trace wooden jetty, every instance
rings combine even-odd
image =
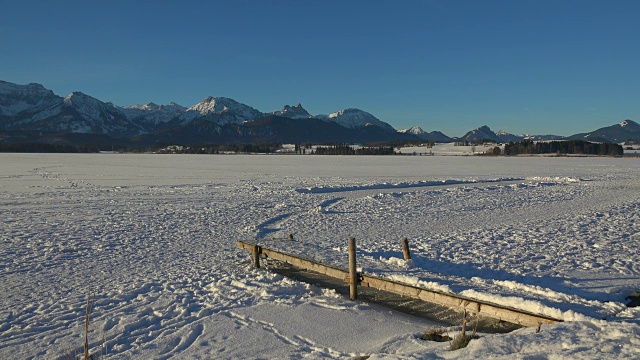
[[[357,285],[377,289],[439,305],[461,312],[473,313],[478,315],[527,327],[534,327],[543,324],[562,322],[562,320],[510,307],[470,298],[418,287],[356,272],[355,251],[355,239],[349,238],[349,271],[326,265],[302,257],[263,247],[259,245],[241,241],[237,241],[237,247],[252,252],[254,265],[260,268],[260,257],[271,259],[287,263],[295,267],[338,279],[350,284],[350,298],[353,300],[357,299]],[[409,256],[408,244],[404,237],[402,241],[405,258]]]

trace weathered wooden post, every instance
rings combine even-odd
[[[254,266],[257,268],[260,268],[260,258],[259,260],[260,252],[260,246],[256,245],[253,245],[253,249],[252,250]]]
[[[358,277],[356,265],[356,247],[355,238],[354,237],[348,239],[349,266],[349,273],[350,295],[350,300],[357,300],[357,291]]]
[[[408,240],[406,237],[402,237],[401,240],[404,258],[404,260],[410,260],[411,258],[410,250],[409,247]]]

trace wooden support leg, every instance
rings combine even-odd
[[[349,273],[350,295],[350,300],[357,300],[357,291],[358,277],[356,265],[356,249],[355,238],[349,238],[348,242],[349,264]]]
[[[254,245],[252,250],[254,266],[257,268],[260,268],[260,258],[259,260],[261,250],[259,246],[258,245]]]
[[[406,238],[402,238],[401,240],[404,258],[404,260],[410,260],[411,258],[410,250],[409,248],[408,239]]]

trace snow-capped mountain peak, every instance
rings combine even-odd
[[[406,129],[398,130],[398,132],[403,133],[418,135],[421,135],[426,133],[421,127],[417,126],[413,126],[413,127]]]
[[[65,97],[63,102],[67,106],[71,106],[75,107],[81,111],[84,110],[89,112],[95,108],[99,107],[103,107],[108,104],[103,103],[98,100],[79,91],[71,93]]]
[[[82,114],[93,120],[101,119],[105,116],[109,119],[113,119],[119,115],[123,115],[112,103],[105,103],[97,99],[78,91],[69,94],[63,101],[65,107],[71,107]]]
[[[292,106],[286,105],[279,111],[274,111],[273,114],[279,116],[295,119],[307,118],[311,118],[313,116],[304,109],[300,103],[296,105]]]
[[[586,139],[592,141],[607,141],[619,143],[631,140],[637,141],[640,137],[640,125],[634,121],[627,119],[612,126],[605,127],[586,133],[582,133],[576,134],[570,137],[572,139]]]
[[[233,112],[244,117],[248,120],[253,120],[257,115],[261,113],[257,110],[247,105],[238,102],[232,99],[223,97],[213,97],[209,96],[199,103],[186,110],[189,111],[196,111],[203,115],[207,115],[213,113],[220,114],[224,112]]]
[[[506,143],[511,142],[515,142],[523,140],[529,137],[527,136],[529,135],[517,135],[509,133],[503,130],[500,130],[495,134],[500,142]]]
[[[166,105],[160,105],[153,103],[155,102],[151,102],[143,105],[135,105],[122,107],[122,109],[132,110],[155,111],[160,111],[168,109],[174,110],[179,110],[186,111],[187,108],[173,102]]]
[[[622,127],[639,127],[640,125],[632,120],[627,119],[623,121],[619,124]]]
[[[371,114],[362,110],[354,108],[348,108],[326,115],[317,115],[316,118],[328,121],[333,121],[345,127],[350,128],[366,126],[368,124],[380,127],[390,132],[396,132],[396,130],[389,124],[378,119]]]
[[[161,106],[153,102],[149,102],[149,103],[141,105],[135,105],[122,107],[125,108],[130,109],[149,110],[156,110]]]
[[[360,119],[365,118],[366,120],[369,116],[373,117],[374,116],[362,110],[354,108],[349,108],[347,109],[339,110],[339,111],[332,113],[327,116],[330,118],[336,118],[348,116],[352,119]]]
[[[449,142],[453,139],[438,131],[428,132],[424,130],[418,126],[414,126],[408,129],[397,130],[400,133],[402,133],[415,135],[420,138],[427,141],[445,142]]]
[[[47,90],[43,85],[36,83],[31,83],[24,85],[20,85],[0,80],[0,94],[14,93],[18,92],[23,93],[44,93],[53,94],[52,90]]]
[[[196,120],[201,119],[215,120],[220,126],[228,123],[234,123],[241,124],[246,121],[256,120],[265,114],[247,105],[232,99],[223,97],[216,97],[208,96],[199,103],[187,109],[178,119],[178,124],[187,124]]]

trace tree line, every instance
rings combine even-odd
[[[99,146],[86,146],[76,145],[60,144],[40,143],[34,142],[32,143],[0,143],[0,152],[32,153],[96,153],[102,150]]]
[[[619,156],[623,155],[623,149],[620,145],[612,143],[594,143],[582,140],[553,141],[547,142],[534,142],[530,140],[525,140],[518,142],[511,142],[505,145],[503,152],[504,155],[537,154],[548,154],[552,153],[563,154],[577,154],[609,156]]]
[[[228,152],[243,153],[274,153],[283,146],[279,143],[271,143],[269,144],[240,144],[218,145],[188,146],[171,145],[160,149],[154,150],[159,153],[188,154],[216,154]]]
[[[316,149],[310,153],[317,155],[392,155],[396,154],[393,146],[364,147],[356,149],[349,145],[334,145],[336,146],[315,147]]]

